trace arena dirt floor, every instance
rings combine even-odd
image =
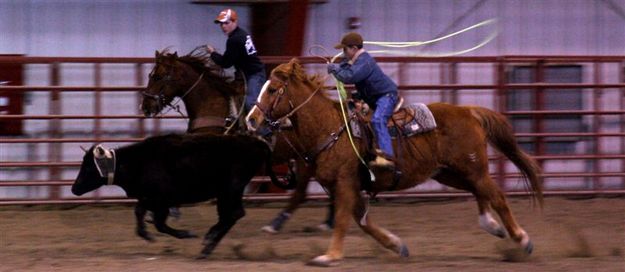
[[[510,199],[512,209],[520,223],[532,237],[535,248],[532,256],[524,258],[511,254],[508,243],[486,233],[479,228],[475,201],[471,199],[441,200],[388,201],[373,203],[370,213],[376,221],[402,238],[409,248],[411,257],[401,258],[380,246],[353,224],[346,238],[345,258],[337,267],[323,268],[306,266],[306,262],[313,257],[323,253],[329,242],[330,233],[310,230],[325,216],[325,209],[322,202],[310,202],[296,213],[279,234],[260,233],[259,229],[275,215],[285,203],[258,204],[247,203],[247,214],[231,231],[207,260],[195,260],[201,248],[201,239],[179,240],[157,233],[155,243],[147,243],[134,235],[133,207],[126,205],[103,205],[8,207],[0,207],[0,271],[340,271],[625,271],[625,197],[575,199],[560,197],[548,197],[543,211],[533,209],[530,202],[523,198]],[[217,219],[213,204],[207,203],[198,206],[182,208],[182,219],[171,222],[172,226],[189,229],[202,236]]]

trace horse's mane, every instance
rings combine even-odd
[[[160,52],[160,56],[165,57],[174,57],[178,60],[192,67],[193,70],[199,73],[210,72],[208,73],[216,76],[218,71],[222,71],[223,69],[212,61],[209,54],[205,51],[200,51],[198,47],[186,55],[178,57],[176,52],[171,54],[169,48],[165,48]]]
[[[274,73],[281,73],[285,75],[289,75],[289,74],[299,81],[310,86],[314,90],[320,88],[324,88],[325,81],[326,77],[325,77],[320,74],[307,74],[304,69],[296,58],[294,58],[288,63],[279,65],[274,69]],[[322,95],[328,99],[335,101],[324,92],[318,92]]]
[[[201,47],[197,47],[188,54],[178,57],[176,53],[171,53],[169,48],[165,48],[160,54],[160,57],[175,58],[179,61],[188,65],[195,71],[200,74],[204,73],[205,79],[208,83],[218,84],[218,86],[235,90],[237,89],[236,85],[228,82],[229,78],[224,74],[224,69],[212,61],[209,54]]]

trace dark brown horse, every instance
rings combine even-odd
[[[481,107],[457,106],[442,103],[428,104],[437,124],[437,128],[427,133],[405,139],[399,151],[397,141],[393,142],[398,157],[397,166],[403,173],[397,182],[392,173],[376,172],[376,180],[370,189],[373,193],[391,188],[398,190],[410,188],[431,178],[445,185],[471,192],[477,199],[480,226],[490,233],[503,238],[507,235],[529,254],[532,250],[532,244],[528,235],[517,223],[509,208],[504,194],[490,177],[488,167],[487,144],[491,144],[513,162],[525,177],[526,187],[530,188],[542,207],[542,181],[540,177],[540,168],[533,159],[518,148],[511,127],[503,115]],[[296,59],[288,63],[280,65],[272,71],[269,84],[261,92],[257,106],[253,108],[245,120],[253,131],[265,118],[274,120],[287,115],[295,117],[295,133],[299,135],[306,152],[316,154],[312,170],[319,183],[334,194],[336,207],[335,226],[331,242],[326,253],[313,259],[310,264],[329,265],[343,257],[343,242],[351,217],[356,221],[360,228],[387,248],[408,257],[408,249],[397,236],[379,226],[368,216],[366,199],[359,193],[362,189],[358,167],[360,163],[355,154],[346,133],[340,133],[343,122],[339,105],[319,91],[322,87],[320,76],[307,76]],[[333,145],[320,150],[319,143],[328,142],[328,136],[336,139]],[[356,139],[357,146],[362,155],[366,148],[364,143]],[[503,228],[492,216],[493,209],[503,224]]]
[[[223,70],[216,65],[211,63],[209,57],[196,49],[187,55],[179,57],[176,53],[169,53],[166,49],[162,52],[156,51],[155,65],[149,76],[149,81],[147,87],[142,94],[141,108],[146,116],[155,116],[160,114],[166,106],[174,107],[171,102],[177,97],[183,101],[189,118],[187,132],[194,133],[200,133],[223,134],[226,130],[226,118],[238,116],[241,100],[244,94],[244,87],[242,81],[235,80],[229,82],[228,78],[223,75]]]
[[[146,116],[156,116],[167,107],[171,105],[173,100],[177,97],[183,101],[188,115],[188,133],[224,134],[228,122],[235,122],[240,110],[244,95],[244,85],[242,80],[231,80],[231,78],[225,77],[222,69],[211,61],[204,51],[197,49],[186,55],[180,56],[176,53],[171,53],[166,50],[155,53],[155,65],[150,74],[147,87],[143,93],[141,108]],[[290,130],[284,130],[277,139],[274,149],[273,160],[276,164],[285,163],[294,158],[296,163],[295,189],[287,207],[268,225],[262,228],[265,231],[274,233],[280,230],[282,226],[306,198],[307,186],[311,177],[306,164],[302,159],[300,154],[296,154],[284,139],[291,139],[291,144],[298,145],[297,141]],[[330,207],[330,212],[324,224],[331,227],[334,209]],[[231,118],[227,122],[226,118]]]

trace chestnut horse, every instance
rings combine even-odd
[[[370,189],[373,193],[390,189],[399,190],[410,188],[431,178],[442,184],[471,192],[477,199],[480,226],[491,234],[503,238],[508,236],[520,246],[528,255],[533,247],[529,236],[519,225],[513,216],[502,191],[490,177],[488,167],[487,142],[492,145],[514,163],[520,170],[524,177],[525,184],[542,207],[541,170],[537,163],[517,146],[511,126],[503,115],[482,107],[458,106],[441,103],[428,104],[437,124],[437,128],[429,132],[404,139],[400,147],[395,139],[393,145],[399,157],[396,162],[403,173],[397,182],[392,173],[377,171],[375,181]],[[295,131],[304,146],[304,151],[315,156],[311,169],[320,184],[334,194],[336,207],[335,226],[331,242],[326,253],[311,260],[312,265],[330,265],[343,258],[343,241],[352,216],[360,228],[387,248],[403,256],[408,256],[408,250],[399,237],[380,227],[368,215],[367,201],[361,194],[362,186],[359,177],[359,162],[346,133],[341,133],[343,125],[340,105],[319,91],[323,85],[320,75],[307,76],[298,61],[294,59],[288,63],[280,65],[273,70],[267,83],[259,96],[257,104],[246,117],[247,126],[253,131],[266,119],[276,120],[286,116],[293,116]],[[319,149],[319,143],[327,142],[329,137],[334,137],[335,143],[324,149]],[[364,141],[355,140],[357,147],[362,155],[366,148]],[[493,218],[491,209],[495,211],[503,223],[503,227]]]
[[[230,122],[236,122],[236,116],[239,112],[244,95],[244,85],[242,80],[231,80],[224,76],[223,69],[212,62],[206,53],[197,48],[188,54],[183,56],[163,50],[162,52],[156,51],[155,56],[155,65],[150,74],[147,88],[142,92],[143,98],[140,108],[149,117],[158,115],[168,106],[173,108],[172,101],[177,97],[183,101],[189,118],[187,132],[192,133],[207,133],[217,135],[226,132],[226,118],[230,118]],[[264,231],[274,233],[279,231],[283,225],[306,198],[306,191],[311,175],[307,170],[307,164],[289,146],[285,139],[293,139],[291,131],[286,130],[277,138],[273,154],[273,163],[285,163],[294,158],[296,165],[295,178],[296,182],[287,186],[296,186],[287,206],[270,224],[262,228]],[[323,225],[331,227],[334,209],[330,205],[328,218]],[[292,144],[297,145],[297,140],[290,140]]]

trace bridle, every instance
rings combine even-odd
[[[265,108],[258,102],[255,104],[262,113],[265,118],[269,124],[272,130],[279,126],[281,122],[282,122],[296,113],[300,109],[310,101],[322,88],[322,84],[313,92],[310,95],[306,100],[297,106],[294,106],[288,91],[288,82],[280,79],[272,75],[270,78],[270,81],[276,81],[280,83],[280,87],[275,91],[278,93],[276,98],[274,99],[269,108]],[[283,116],[279,117],[275,117],[273,113],[275,109],[285,94],[286,94],[289,103],[290,111]]]
[[[191,87],[184,92],[183,95],[179,96],[179,100],[175,103],[172,103],[174,97],[169,97],[165,95],[165,91],[164,87],[170,83],[180,81],[180,79],[173,79],[169,71],[163,78],[158,80],[159,83],[162,82],[159,94],[151,94],[144,91],[141,93],[143,97],[155,100],[159,109],[159,114],[166,106],[174,109],[184,116],[176,105],[185,97],[199,84],[203,77],[204,73],[201,74]],[[154,75],[151,73],[150,77],[153,79]]]
[[[338,141],[340,136],[347,128],[345,124],[341,125],[337,130],[331,133],[323,140],[318,143],[313,149],[308,152],[300,152],[290,140],[281,133],[280,124],[285,120],[293,115],[304,106],[323,88],[323,83],[305,99],[301,104],[294,106],[288,93],[288,88],[287,90],[288,83],[272,75],[270,80],[275,80],[281,84],[277,91],[278,95],[271,104],[269,108],[264,108],[257,101],[256,105],[270,125],[270,130],[282,136],[284,140],[297,155],[304,160],[305,163],[311,163],[314,161],[318,154],[334,145]],[[272,116],[275,108],[285,94],[286,94],[290,108],[290,111],[286,114],[280,117]],[[301,142],[298,141],[299,145],[303,146]]]

